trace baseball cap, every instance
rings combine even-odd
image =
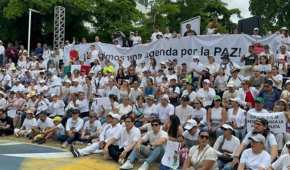
[[[264,98],[262,97],[256,97],[255,100],[256,103],[259,103],[264,104]]]
[[[259,29],[260,28],[256,27],[255,26],[254,31],[259,31]]]
[[[264,125],[264,126],[268,126],[268,121],[264,118],[258,118],[254,121],[257,122],[258,122]]]
[[[283,27],[279,30],[284,30],[288,31],[288,28],[287,27]]]
[[[122,117],[118,114],[112,113],[114,112],[110,112],[109,111],[108,116],[110,116],[115,119],[120,120],[121,118]]]
[[[225,130],[229,130],[234,131],[234,130],[231,125],[227,124],[223,124],[221,128]]]
[[[248,138],[251,140],[255,142],[257,142],[265,144],[265,137],[261,134],[256,134]]]
[[[195,55],[191,58],[194,59],[198,59],[199,61],[199,56],[197,55]]]
[[[227,87],[235,87],[235,85],[233,81],[229,81],[227,85]]]
[[[204,79],[203,82],[206,83],[210,84],[210,81],[208,79]]]
[[[290,79],[285,82],[286,86],[288,84],[290,84]]]
[[[213,100],[216,101],[221,100],[221,97],[217,95],[215,96],[214,96]]]
[[[62,120],[63,119],[59,116],[57,116],[53,118],[53,121],[56,122],[61,122]]]
[[[187,122],[185,124],[184,129],[188,130],[192,129],[192,128],[197,126],[197,122],[193,119],[191,119],[187,120]]]
[[[152,95],[148,95],[147,97],[146,95],[146,99],[150,100],[154,100],[156,98]]]

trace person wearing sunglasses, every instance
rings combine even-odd
[[[216,152],[209,144],[209,131],[206,129],[201,129],[198,140],[198,145],[193,146],[190,150],[189,153],[189,155],[183,166],[183,170],[197,170],[201,169],[206,170],[218,170],[217,161],[217,156]]]
[[[266,142],[266,138],[261,134],[256,134],[249,137],[249,139],[251,142],[251,148],[245,150],[242,154],[240,159],[240,163],[238,167],[238,170],[266,170],[270,167],[271,163],[271,158],[270,154],[266,151],[265,151],[264,147]]]
[[[290,141],[288,141],[285,145],[285,146],[282,152],[280,157],[274,162],[272,164],[269,169],[270,170],[288,170],[290,167]]]
[[[168,136],[166,132],[162,130],[161,126],[161,122],[159,118],[154,118],[151,122],[152,130],[147,132],[146,133],[137,143],[135,147],[131,153],[130,154],[127,160],[120,168],[121,169],[131,169],[135,166],[133,164],[135,160],[136,160],[142,156],[146,158],[144,162],[138,170],[148,170],[151,163],[155,162],[159,158],[160,159],[164,152],[164,145],[167,140]],[[148,143],[147,145],[145,144]]]

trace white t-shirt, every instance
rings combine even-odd
[[[98,120],[96,120],[92,123],[91,124],[89,120],[85,122],[83,127],[83,131],[84,129],[85,133],[90,134],[95,134],[101,127],[101,122]]]
[[[153,130],[147,132],[142,138],[143,141],[145,142],[149,142],[151,144],[155,142],[155,141],[160,139],[161,138],[167,138],[168,136],[167,132],[164,131],[160,129],[160,130],[156,135],[153,131]]]
[[[209,89],[210,90],[206,91],[202,88],[200,88],[197,92],[197,97],[202,99],[203,106],[208,106],[212,104],[213,100],[213,99],[216,94],[215,90],[213,88],[209,88]]]
[[[119,148],[124,148],[133,143],[136,143],[141,137],[141,133],[139,129],[134,126],[130,129],[129,134],[128,132],[126,128],[127,127],[123,127],[121,131],[119,132],[121,133],[114,134],[114,138],[118,140],[118,144]]]
[[[204,160],[210,160],[215,161],[214,165],[213,166],[210,170],[218,170],[217,163],[217,155],[214,149],[208,145],[201,151],[198,150],[198,145],[196,145],[192,147],[189,152],[189,156],[191,157],[191,164],[197,169],[202,167],[202,164]]]
[[[70,118],[67,120],[66,127],[66,131],[70,131],[71,129],[75,129],[76,132],[80,132],[80,131],[82,128],[84,123],[83,119],[79,118],[76,120],[72,120],[74,119]]]
[[[42,130],[46,129],[47,128],[51,128],[55,126],[52,119],[48,117],[47,117],[45,121],[41,121],[39,118],[37,121],[37,127],[38,127]]]
[[[193,91],[189,94],[188,90],[184,90],[182,93],[182,98],[184,96],[188,96],[190,100],[190,101],[194,101],[195,100],[197,95],[195,91]]]
[[[184,108],[182,105],[178,105],[180,106],[177,106],[175,110],[175,114],[179,117],[181,125],[183,125],[187,120],[191,118],[191,114],[192,115],[194,110],[193,109],[191,106],[187,105]]]
[[[260,168],[268,169],[268,168],[271,164],[271,158],[270,154],[263,150],[260,154],[254,154],[251,148],[249,148],[244,151],[241,156],[240,163],[244,164],[245,165],[245,169],[258,170]]]
[[[167,106],[163,107],[165,106],[163,106],[159,103],[156,108],[157,113],[162,123],[163,123],[167,120],[168,120],[170,116],[174,114],[174,107],[173,105],[168,103]]]
[[[131,112],[132,110],[133,109],[131,105],[124,106],[124,104],[120,104],[118,108],[118,113],[123,116],[124,115],[125,115]]]
[[[50,116],[52,116],[59,115],[64,116],[65,111],[64,110],[65,105],[63,101],[64,100],[58,100],[55,102],[51,102],[49,108],[50,114],[51,112]]]
[[[205,108],[202,108],[198,109],[194,109],[192,115],[192,119],[195,119],[196,118],[200,120],[202,122],[200,123],[205,123],[207,122],[207,118],[206,115],[207,117],[207,112]]]
[[[153,104],[150,106],[146,103],[145,102],[144,113],[145,118],[146,117],[150,117],[152,113],[153,115],[153,113],[157,114],[156,106],[157,107],[155,104]]]
[[[222,154],[219,149],[221,144],[222,144],[223,139],[224,141],[224,142],[222,146],[221,147],[222,150],[229,151],[231,153],[233,153],[235,150],[240,144],[240,140],[236,137],[232,135],[231,139],[229,140],[225,139],[224,136],[219,136],[216,141],[213,147],[217,152],[217,154]]]
[[[290,167],[290,155],[288,154],[283,154],[285,155],[281,155],[272,165],[273,169],[276,170],[288,170]]]
[[[266,138],[265,149],[268,153],[271,153],[271,148],[273,145],[277,145],[277,142],[275,136],[271,133],[269,133]],[[248,138],[252,136],[252,132],[248,132],[246,136],[244,138],[242,142],[245,145],[243,146],[248,146],[246,145],[250,144],[250,139]]]
[[[22,125],[21,129],[29,130],[33,128],[31,127],[36,127],[37,126],[37,122],[35,118],[30,119],[26,118],[25,119]]]

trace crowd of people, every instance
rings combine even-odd
[[[90,65],[89,73],[76,69],[66,73],[65,69],[62,50],[50,50],[46,44],[39,43],[31,55],[21,44],[18,48],[9,42],[5,50],[4,43],[0,41],[0,113],[0,136],[12,135],[28,138],[33,142],[41,144],[51,140],[59,141],[64,148],[68,147],[75,158],[91,154],[102,154],[105,159],[112,159],[121,164],[119,169],[132,169],[137,160],[144,160],[139,170],[149,170],[153,162],[160,162],[160,169],[227,170],[235,169],[242,170],[284,170],[290,168],[290,114],[289,110],[290,102],[290,55],[289,51],[290,40],[287,28],[281,28],[281,35],[282,46],[277,49],[271,49],[267,43],[263,45],[263,51],[258,54],[254,49],[254,45],[250,45],[248,52],[241,57],[242,66],[233,63],[228,55],[222,56],[222,63],[217,63],[211,54],[207,56],[208,63],[201,63],[199,56],[192,56],[192,63],[178,63],[177,59],[158,62],[151,56],[148,63],[138,64],[133,60],[129,66],[125,68],[121,59],[117,65],[99,55],[100,51],[93,45],[87,55],[90,60],[85,61]],[[287,120],[285,133],[272,132],[268,121],[262,116],[273,112],[283,112]],[[163,33],[156,29],[151,38],[153,42],[164,37],[172,37],[176,35],[169,32]],[[262,115],[254,121],[252,130],[247,129],[247,115],[252,113]],[[140,44],[142,40],[136,32],[131,34],[132,45]],[[184,36],[196,36],[195,32],[188,26]],[[88,143],[85,148],[76,148],[74,144],[77,141]],[[117,37],[123,36],[119,32],[114,41],[116,45],[120,43]],[[256,28],[253,35],[258,36]],[[95,42],[100,42],[97,36]]]

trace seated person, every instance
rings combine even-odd
[[[198,140],[198,135],[200,130],[199,129],[197,123],[194,119],[189,119],[185,124],[184,128],[185,130],[183,134],[186,146],[189,148],[193,147],[192,146],[197,144]]]
[[[91,140],[98,137],[101,126],[101,123],[98,119],[97,121],[96,115],[91,114],[90,116],[89,114],[89,120],[86,121],[83,128],[81,132],[81,138],[80,136],[81,141],[87,142],[91,142]]]
[[[81,130],[83,126],[84,122],[82,118],[79,117],[80,113],[81,112],[77,109],[76,109],[72,111],[72,117],[67,120],[66,127],[66,137],[67,137],[65,141],[62,146],[64,149],[68,144],[72,144],[72,142],[73,142],[80,139]]]
[[[264,136],[261,134],[256,134],[252,136],[248,139],[251,141],[251,148],[244,150],[241,156],[240,161],[238,168],[238,170],[249,170],[247,169],[254,170],[266,170],[270,167],[271,163],[271,158],[270,154],[266,151],[264,149],[265,144],[266,140]]]
[[[122,126],[119,122],[121,117],[119,114],[115,114],[111,112],[107,115],[106,119],[107,123],[103,125],[103,126],[100,131],[100,135],[98,140],[93,140],[93,143],[90,145],[84,148],[80,149],[75,149],[73,145],[71,145],[70,150],[72,153],[74,157],[78,157],[95,153],[99,153],[103,152],[104,147],[109,140],[114,136],[114,134],[121,132],[119,131],[123,128]]]
[[[104,151],[105,157],[110,157],[114,160],[119,162],[120,163],[124,163],[124,161],[129,155],[132,150],[135,146],[141,136],[140,130],[134,126],[134,118],[129,116],[128,116],[124,118],[125,126],[121,129],[120,133],[116,133],[106,144]]]
[[[0,136],[4,136],[13,135],[14,131],[13,119],[7,116],[4,109],[2,108],[0,108]]]
[[[40,144],[40,143],[44,143],[46,138],[50,131],[50,129],[54,127],[55,126],[52,120],[52,119],[47,116],[47,112],[43,111],[42,110],[39,114],[39,119],[37,121],[37,125],[34,129],[34,127],[32,127],[32,135],[33,141],[31,142],[36,142]]]
[[[23,122],[21,127],[19,128],[15,128],[14,131],[15,136],[18,137],[24,136],[25,137],[30,137],[32,134],[32,128],[36,128],[37,124],[37,122],[35,118],[34,117],[34,111],[31,109],[27,109],[25,113],[26,113],[26,117]]]
[[[252,131],[248,132],[244,139],[238,148],[235,150],[234,155],[233,165],[236,165],[239,161],[238,159],[241,153],[250,143],[249,137],[253,136],[253,135],[258,133],[264,135],[266,141],[264,145],[265,149],[268,153],[270,153],[272,162],[274,160],[275,160],[278,155],[278,151],[277,142],[274,135],[270,132],[268,125],[268,121],[266,119],[262,118],[257,118],[255,121],[254,125],[254,129]]]
[[[287,152],[283,154],[281,154],[281,156],[273,163],[272,164],[269,169],[272,170],[288,170],[290,166],[290,141],[289,141],[285,144],[287,151]]]
[[[52,138],[59,141],[63,142],[66,138],[65,133],[65,129],[63,125],[61,124],[62,120],[63,119],[59,116],[57,116],[53,118],[54,127],[53,127],[48,130],[47,129],[47,134],[45,138],[45,140],[47,140],[51,138]]]
[[[231,167],[231,162],[233,159],[233,153],[236,148],[240,145],[240,140],[236,137],[233,135],[234,131],[234,129],[228,124],[223,124],[222,127],[221,127],[224,132],[224,134],[223,135],[218,137],[213,147],[216,151],[218,155],[218,165],[220,170],[221,170],[228,165]]]
[[[148,131],[137,143],[135,147],[131,153],[130,154],[127,160],[120,168],[121,169],[132,169],[134,161],[142,156],[146,158],[144,162],[139,169],[146,170],[149,168],[150,164],[157,160],[159,158],[160,160],[164,152],[164,144],[166,143],[167,137],[167,133],[161,129],[161,123],[160,119],[156,118],[151,121],[152,129],[152,131]],[[148,143],[147,145],[145,144]]]

